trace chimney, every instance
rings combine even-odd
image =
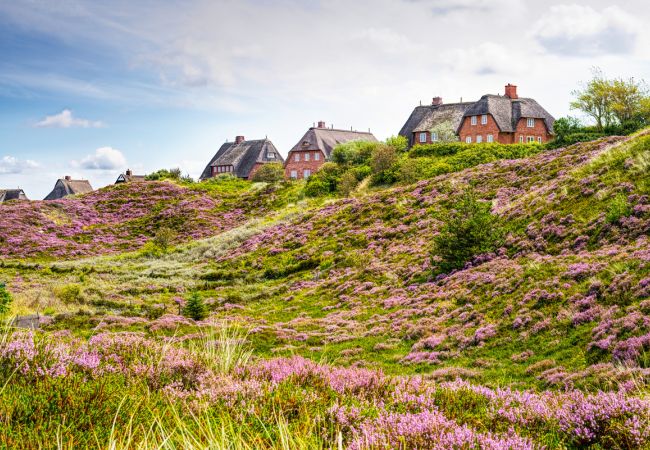
[[[71,176],[67,175],[63,178],[67,181],[71,181]]]
[[[511,99],[516,99],[518,98],[517,91],[517,86],[516,86],[509,83],[505,86],[505,96],[509,97]]]
[[[239,144],[245,141],[245,137],[243,136],[236,136],[235,143],[235,144]]]
[[[326,126],[325,121],[319,121],[318,124],[318,128],[326,128]]]
[[[432,102],[432,106],[438,106],[443,104],[442,98],[438,96],[439,97],[433,97]]]
[[[132,176],[132,172],[131,169],[127,169],[126,174],[126,176]]]

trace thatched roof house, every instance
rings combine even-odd
[[[43,200],[57,200],[71,195],[84,194],[94,191],[88,180],[72,180],[70,176],[66,176],[62,179],[56,181],[53,191]]]
[[[284,160],[272,142],[268,139],[250,140],[245,140],[244,136],[237,136],[235,142],[227,142],[223,144],[207,165],[200,177],[201,181],[218,175],[224,173],[230,173],[239,178],[248,179],[252,178],[255,172],[264,164],[274,162],[283,163]]]
[[[330,160],[333,149],[339,144],[354,141],[363,141],[378,142],[373,133],[367,132],[327,128],[324,121],[319,121],[317,127],[311,127],[292,149],[289,152],[285,165],[285,176],[288,178],[298,179],[307,178],[319,169],[321,165]]]
[[[6,201],[15,200],[29,200],[22,189],[0,189],[0,204]]]
[[[115,183],[116,184],[132,182],[144,182],[145,180],[145,175],[133,175],[131,169],[126,169],[128,170],[124,173],[119,175]]]
[[[441,97],[434,97],[431,105],[417,106],[413,111],[398,134],[405,137],[409,140],[409,147],[419,143],[423,144],[432,142],[429,132],[435,126],[445,122],[449,122],[455,131],[459,126],[466,112],[475,102],[464,102],[443,104]]]

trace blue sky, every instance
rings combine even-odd
[[[645,24],[650,20],[650,8],[645,1],[622,1],[613,6],[607,1],[533,2],[510,0],[416,0],[300,1],[296,0],[182,1],[104,1],[64,0],[53,2],[0,0],[0,188],[21,186],[33,200],[45,197],[57,178],[67,175],[90,179],[95,188],[111,182],[128,167],[139,173],[177,166],[196,177],[222,142],[241,134],[249,138],[270,137],[283,154],[319,119],[343,128],[370,129],[381,139],[398,132],[413,107],[438,95],[448,102],[477,98],[486,93],[500,93],[507,82],[518,84],[520,95],[534,97],[556,117],[568,114],[570,94],[596,65],[612,76],[650,78],[650,38]]]

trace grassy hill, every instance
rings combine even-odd
[[[75,394],[63,407],[47,401],[58,414],[81,402],[111,411],[96,417],[102,444],[111,438],[110,421],[133,422],[144,428],[128,436],[141,442],[149,425],[152,444],[163,439],[159,433],[176,430],[173,439],[194,439],[203,443],[221,439],[255,447],[330,447],[339,440],[351,448],[380,448],[381,441],[410,448],[436,441],[444,448],[579,448],[637,448],[649,445],[650,431],[647,394],[650,360],[650,131],[627,138],[612,137],[511,160],[499,160],[403,186],[359,191],[350,198],[305,201],[297,184],[269,187],[234,181],[187,187],[166,183],[117,186],[77,199],[50,204],[35,202],[28,208],[2,205],[1,249],[0,276],[15,298],[14,311],[44,313],[43,328],[57,339],[56,349],[37,351],[33,361],[49,353],[65,356],[65,378],[88,380],[88,393]],[[433,241],[469,186],[501,218],[507,237],[496,252],[476,257],[460,270],[447,274],[434,273]],[[29,387],[30,397],[15,404],[15,393],[26,387],[6,370],[7,388],[0,393],[15,408],[5,414],[13,434],[0,432],[3,443],[34,442],[34,427],[21,436],[17,427],[44,391]],[[210,318],[196,322],[177,314],[189,292],[198,292],[209,308]],[[174,246],[167,250],[142,247],[162,227],[174,230]],[[214,365],[229,349],[255,355],[226,369]],[[78,424],[60,435],[86,444],[91,435]],[[131,416],[119,412],[120,402],[146,405]],[[74,352],[96,356],[96,365],[75,363]],[[234,334],[205,338],[205,332],[223,326]],[[100,384],[116,391],[99,398],[89,393]],[[151,388],[168,394],[141,400]],[[56,392],[69,393],[62,380],[55,380]],[[5,350],[0,356],[14,362],[21,360]],[[39,373],[17,366],[27,379]],[[133,348],[160,349],[137,356]],[[40,347],[19,333],[22,345]],[[196,430],[208,428],[219,435],[207,436]],[[54,424],[45,427],[47,435],[56,434]]]

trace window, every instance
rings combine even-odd
[[[528,118],[527,121],[527,127],[534,128],[535,124],[535,119],[533,118]]]
[[[487,137],[487,141],[488,143],[492,143],[494,142],[494,138],[492,134],[488,134]]]
[[[487,114],[483,114],[481,117],[481,123],[482,125],[486,125],[487,123],[487,116],[488,118]]]
[[[538,137],[537,139],[539,144],[540,143],[541,145],[542,141],[542,137]]]
[[[315,161],[319,161],[320,159],[320,154],[321,153],[318,152],[314,153],[314,159]]]
[[[305,153],[305,161],[310,161],[310,153]]]
[[[438,133],[434,132],[431,132],[431,141],[433,142],[437,142],[438,140]]]
[[[275,153],[273,152],[268,152],[267,154],[267,158],[270,159],[275,159]]]
[[[311,170],[306,169],[305,171],[304,169],[303,176],[305,179],[309,178],[311,174]]]
[[[523,135],[520,135],[519,138],[519,142],[522,143],[524,142],[524,139]]]
[[[297,162],[301,161],[300,160],[300,154],[298,153],[296,153],[294,157],[294,161]]]
[[[476,138],[476,142],[478,143],[482,143],[483,140],[482,135],[478,135]]]
[[[471,116],[471,125],[477,125],[477,116]]]
[[[535,142],[535,138],[531,136],[528,136],[527,139],[527,143],[533,143]]]
[[[466,139],[466,141],[465,142],[469,144],[472,143],[472,139],[471,136],[467,136]]]
[[[295,179],[297,178],[297,171],[295,170],[291,170],[290,174],[290,178]]]
[[[423,132],[419,134],[419,141],[420,143],[424,143],[428,140],[427,139],[426,133]]]

